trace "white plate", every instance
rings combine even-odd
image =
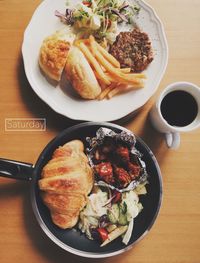
[[[148,33],[152,43],[154,52],[154,59],[145,72],[147,78],[144,89],[133,91],[113,97],[111,100],[104,100],[100,101],[94,100],[84,100],[72,95],[67,91],[67,86],[65,92],[62,86],[56,86],[49,82],[47,80],[41,72],[38,65],[38,56],[40,47],[44,38],[47,36],[64,27],[58,18],[54,14],[55,10],[58,10],[64,13],[66,8],[65,4],[66,0],[44,0],[38,7],[34,13],[32,18],[24,33],[24,39],[22,47],[22,51],[26,75],[30,84],[37,95],[52,108],[56,112],[75,120],[96,121],[113,121],[121,118],[134,111],[144,105],[155,92],[162,78],[166,68],[168,60],[168,47],[163,27],[161,22],[153,9],[149,5],[142,1],[131,1],[138,4],[141,8],[138,18],[136,18],[136,23],[143,31]],[[78,0],[74,0],[73,3],[81,1]]]

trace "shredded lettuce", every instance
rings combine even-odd
[[[98,41],[104,38],[106,38],[111,43],[115,40],[117,33],[116,29],[116,25],[123,22],[128,23],[132,23],[132,18],[138,13],[140,9],[138,6],[129,4],[129,2],[125,0],[83,0],[82,2],[76,5],[73,9],[67,8],[65,14],[62,14],[56,10],[55,15],[61,18],[61,20],[69,25],[72,25],[80,29],[85,28],[91,32],[91,31]]]
[[[122,241],[126,246],[130,240],[132,233],[134,224],[134,220],[133,217],[129,223],[128,228],[122,240]]]

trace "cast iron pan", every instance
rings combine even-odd
[[[97,130],[101,127],[106,127],[118,132],[126,129],[120,126],[114,124],[104,123],[87,122],[72,127],[65,130],[49,143],[40,155],[35,165],[14,161],[4,159],[0,159],[0,174],[3,176],[9,177],[17,179],[29,180],[32,184],[31,191],[31,197],[32,205],[37,221],[47,236],[59,246],[65,250],[77,255],[92,258],[100,258],[107,257],[119,254],[129,249],[149,231],[155,221],[160,208],[162,197],[162,186],[161,173],[156,159],[151,151],[147,146],[140,138],[136,137],[136,147],[143,155],[142,159],[145,161],[149,176],[146,195],[139,198],[144,208],[135,220],[132,236],[127,246],[122,243],[120,237],[106,246],[101,248],[97,242],[89,240],[82,234],[74,228],[70,230],[62,230],[52,223],[49,211],[40,198],[40,192],[38,188],[38,181],[40,177],[42,169],[47,162],[51,159],[52,154],[57,147],[64,144],[69,141],[75,139],[80,139],[87,145],[85,138],[88,137],[95,136]]]

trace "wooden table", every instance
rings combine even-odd
[[[120,263],[125,262],[146,263],[150,262],[157,263],[200,263],[200,174],[199,170],[200,158],[200,130],[181,136],[181,147],[175,151],[167,149],[162,136],[152,129],[147,116],[152,104],[162,89],[169,83],[181,80],[190,81],[200,85],[200,76],[199,72],[200,66],[200,0],[167,0],[163,1],[155,0],[148,0],[148,3],[154,7],[164,24],[169,45],[169,62],[166,73],[155,96],[147,104],[134,118],[122,124],[143,138],[156,155],[162,171],[164,190],[163,202],[159,216],[155,224],[149,234],[131,250],[114,258],[98,260],[91,260],[74,256],[64,251],[52,243],[41,230],[37,223],[32,211],[30,199],[30,185],[26,182],[22,182],[4,178],[0,178],[0,224],[1,228],[0,249],[0,263],[6,263],[65,262],[110,262]],[[21,46],[23,38],[23,33],[35,9],[40,2],[39,0],[0,0],[0,75],[0,90],[1,94],[0,113],[0,137],[1,143],[0,156],[27,162],[34,163],[43,147],[56,135],[63,129],[76,123],[55,113],[34,94],[25,76],[21,52]],[[42,132],[6,132],[4,126],[5,118],[47,118],[47,130]]]

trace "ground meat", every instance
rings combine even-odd
[[[135,29],[131,32],[122,32],[117,36],[116,40],[112,46],[110,48],[109,52],[119,61],[122,68],[131,68],[131,71],[136,73],[139,72],[143,71],[153,59],[153,53],[151,43],[149,38],[147,34],[143,32],[141,32],[138,28],[136,29]]]

